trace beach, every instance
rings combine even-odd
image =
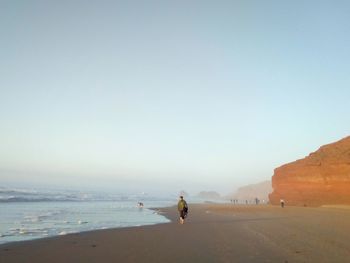
[[[189,215],[184,225],[178,224],[178,215],[175,207],[155,209],[159,213],[170,219],[170,223],[159,224],[155,225],[101,230],[21,242],[9,243],[0,246],[0,263],[15,262],[112,262],[284,262],[348,262],[350,255],[350,209],[346,207],[289,207],[281,208],[277,206],[259,205],[246,206],[227,204],[190,204]]]

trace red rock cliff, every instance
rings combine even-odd
[[[279,204],[279,199],[284,198],[286,205],[316,206],[330,204],[346,204],[350,205],[350,136],[337,142],[323,146],[318,150],[305,158],[276,168],[272,177],[272,183],[273,191],[269,196],[271,204]]]

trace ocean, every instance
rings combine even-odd
[[[145,193],[135,194],[110,194],[94,192],[87,192],[60,190],[43,190],[21,189],[0,188],[0,244],[11,242],[35,239],[93,230],[136,226],[149,225],[169,222],[169,220],[150,208],[171,206],[177,203],[176,197],[156,197]],[[138,207],[138,202],[142,202],[145,207]]]

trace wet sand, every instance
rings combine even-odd
[[[171,219],[171,223],[139,227],[95,231],[30,241],[11,243],[0,246],[0,262],[37,262],[64,263],[75,262],[260,262],[319,262],[350,262],[350,210],[345,207],[323,207],[319,208],[297,207],[257,206],[244,206],[209,204],[205,205],[191,205],[189,217],[184,225],[178,224],[177,212],[175,207],[162,209],[158,211]]]

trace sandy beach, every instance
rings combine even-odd
[[[349,262],[350,254],[350,210],[345,207],[322,207],[318,208],[300,207],[257,206],[242,206],[211,204],[191,205],[189,217],[184,225],[178,224],[176,207],[159,209],[158,212],[171,219],[171,223],[139,227],[103,230],[82,233],[30,241],[5,244],[0,247],[0,263],[15,262],[67,262],[215,262],[345,262]]]

